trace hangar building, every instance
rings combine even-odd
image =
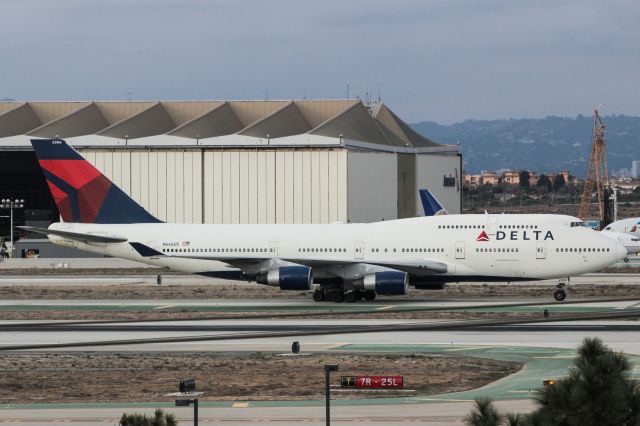
[[[304,223],[365,222],[411,217],[423,214],[417,189],[429,188],[450,213],[461,213],[461,157],[457,146],[439,144],[416,133],[383,103],[366,104],[359,100],[311,100],[275,101],[188,101],[0,102],[0,196],[25,198],[25,212],[16,212],[18,225],[27,221],[57,220],[57,212],[29,144],[31,138],[63,138],[126,192],[161,220],[188,223]],[[8,220],[3,219],[0,235],[8,235]]]

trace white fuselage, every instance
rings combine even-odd
[[[640,238],[640,217],[634,217],[636,218],[631,218],[619,220],[614,222],[607,226],[604,230],[609,231],[630,234]]]
[[[616,240],[622,244],[626,248],[628,255],[636,254],[640,253],[640,237],[631,234],[604,230],[600,233]]]
[[[569,216],[549,215],[492,215],[484,214],[423,217],[363,224],[217,225],[185,224],[116,224],[112,225],[61,223],[52,224],[50,229],[126,237],[128,243],[88,244],[51,236],[55,243],[74,246],[80,249],[191,273],[208,273],[235,269],[225,261],[237,264],[239,259],[263,260],[278,259],[293,263],[317,262],[313,269],[315,278],[328,278],[344,274],[344,269],[336,270],[336,265],[363,265],[390,262],[418,263],[423,260],[446,263],[446,272],[429,276],[434,280],[445,282],[488,279],[508,281],[516,280],[561,278],[598,270],[624,258],[627,250],[617,241],[581,225],[578,219]],[[139,242],[158,251],[163,255],[143,257],[128,242]]]

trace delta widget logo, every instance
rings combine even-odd
[[[489,237],[485,231],[483,230],[478,236],[475,241],[484,242],[490,241]]]

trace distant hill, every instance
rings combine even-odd
[[[411,125],[413,128],[425,136],[440,143],[461,145],[466,173],[476,173],[483,170],[518,169],[534,170],[545,173],[567,169],[574,175],[580,177],[584,176],[592,141],[593,117],[579,115],[575,118],[551,117],[540,119],[470,120],[450,125],[443,125],[427,121]],[[606,127],[606,138],[609,170],[611,174],[630,169],[632,160],[640,160],[640,118],[621,115],[613,115],[603,117]]]

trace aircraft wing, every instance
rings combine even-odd
[[[359,265],[367,265],[378,266],[408,273],[412,275],[424,275],[443,274],[447,272],[448,268],[446,263],[437,261],[418,259],[411,259],[399,261],[376,261],[360,262],[356,260],[348,260],[324,259],[320,260],[310,259],[283,259],[290,262],[311,267],[327,267],[336,266]]]
[[[40,228],[28,226],[17,226],[17,228],[30,232],[46,235],[52,235],[72,240],[88,243],[119,243],[126,242],[127,238],[124,237],[107,235],[86,233],[79,233],[67,231],[55,230],[44,228]]]

